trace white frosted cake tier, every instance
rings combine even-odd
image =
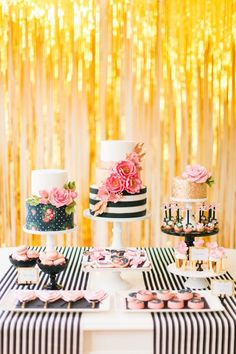
[[[105,141],[101,141],[101,156],[100,154],[101,161],[114,162],[123,161],[126,157],[126,155],[132,152],[136,144],[136,142],[135,141],[117,140],[103,140]]]
[[[32,195],[36,195],[39,196],[39,191],[41,190],[45,190],[50,191],[53,187],[62,188],[68,181],[68,175],[66,170],[56,169],[43,169],[39,170],[34,170],[32,171],[31,184],[31,189]]]

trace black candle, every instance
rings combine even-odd
[[[187,226],[189,223],[189,209],[187,209]]]
[[[179,207],[177,210],[177,221],[179,222],[180,221],[179,214]]]
[[[165,218],[167,221],[167,206],[165,205],[164,209],[165,207]]]
[[[208,222],[210,222],[211,218],[212,211],[212,207],[210,205],[208,215]]]
[[[215,219],[215,205],[213,208],[213,219]]]
[[[169,204],[169,220],[171,220],[171,204]]]

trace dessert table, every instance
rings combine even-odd
[[[187,353],[232,354],[236,353],[236,297],[228,298],[222,301],[224,311],[219,312],[197,313],[130,313],[124,312],[118,307],[115,295],[111,300],[109,312],[95,313],[21,313],[2,311],[0,315],[0,354],[29,354],[34,353],[39,354],[43,353],[48,354],[60,353],[83,354],[156,354],[160,353],[183,354]],[[121,275],[131,284],[130,289],[161,289],[165,288],[174,289],[183,289],[184,278],[167,272],[166,266],[173,262],[173,248],[147,248],[145,249],[153,263],[153,270],[145,274],[132,272],[125,272]],[[93,288],[93,283],[91,276],[81,270],[81,259],[84,248],[68,248],[58,248],[70,261],[67,270],[60,274],[58,281],[67,289],[78,289]],[[39,290],[47,281],[47,275],[41,272],[38,285],[23,286],[16,284],[16,270],[10,264],[8,259],[11,249],[0,249],[1,264],[0,273],[0,298],[4,295],[8,289],[34,288]],[[227,250],[229,264],[227,273],[219,278],[226,279],[231,279],[236,276],[236,250]],[[43,249],[38,246],[37,250]]]

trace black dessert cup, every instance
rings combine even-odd
[[[21,267],[34,267],[36,265],[37,259],[38,258],[34,258],[24,261],[17,261],[16,259],[12,258],[12,254],[11,256],[10,254],[9,259],[12,265],[16,267],[16,268]]]
[[[37,264],[41,271],[49,275],[50,279],[50,283],[44,286],[43,288],[49,290],[58,290],[62,289],[62,286],[56,282],[56,278],[57,274],[58,274],[66,269],[69,261],[66,257],[65,259],[65,263],[60,265],[44,265],[42,264],[40,259],[37,260]]]

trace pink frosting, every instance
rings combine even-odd
[[[122,192],[124,188],[124,184],[123,180],[120,176],[120,175],[116,173],[112,173],[107,179],[106,182],[106,186],[109,192],[114,193],[120,193]]]
[[[182,254],[184,254],[184,256],[187,252],[188,248],[185,242],[184,241],[180,241],[175,249],[176,252]]]
[[[136,174],[137,170],[134,162],[128,160],[124,160],[117,164],[115,169],[118,174],[119,174],[122,179],[126,180],[128,177],[133,176]]]
[[[211,173],[208,172],[206,168],[200,165],[196,164],[194,165],[187,165],[186,167],[186,171],[184,171],[182,176],[188,180],[188,181],[198,183],[204,183],[211,177]]]
[[[50,203],[58,208],[65,205],[69,205],[73,200],[71,193],[71,190],[65,189],[64,188],[62,189],[55,187],[50,192],[49,197],[49,201]]]
[[[36,294],[39,299],[44,302],[53,302],[61,298],[62,293],[59,291],[43,290],[41,291],[37,291]]]
[[[74,302],[82,298],[83,298],[84,294],[84,292],[82,291],[63,291],[62,293],[62,297],[64,301],[69,302]]]
[[[30,290],[19,290],[14,293],[14,294],[17,300],[21,302],[25,302],[32,301],[35,299],[36,299],[36,295],[34,291]]]
[[[202,239],[198,239],[198,240],[193,242],[194,246],[198,247],[202,247],[204,243],[204,240]]]

